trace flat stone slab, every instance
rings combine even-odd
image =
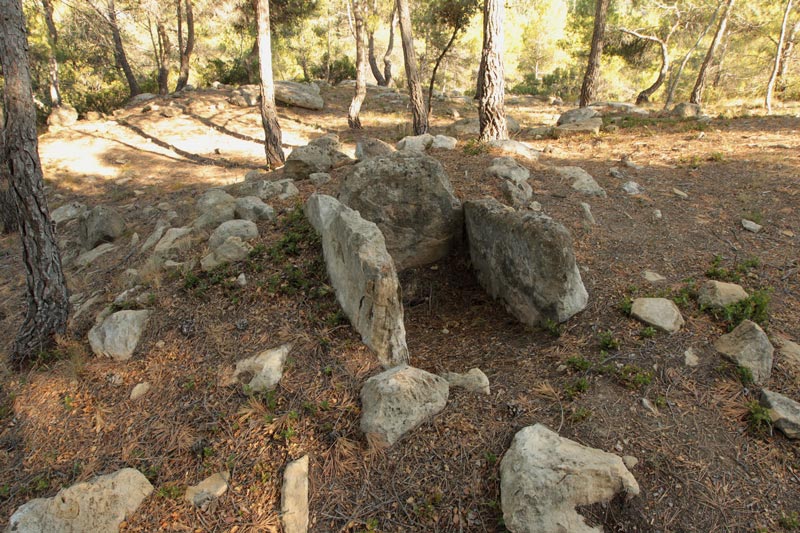
[[[633,301],[631,311],[631,315],[635,318],[647,324],[669,333],[673,333],[679,331],[684,324],[684,320],[677,306],[670,300],[663,298],[638,298]]]
[[[603,124],[602,119],[598,118],[592,118],[581,122],[577,122],[556,126],[553,130],[553,134],[554,138],[558,139],[570,137],[578,135],[594,134],[598,134]]]
[[[769,409],[771,418],[774,426],[780,430],[790,439],[800,439],[800,403],[789,398],[779,393],[763,389],[760,399],[761,405]]]
[[[201,507],[212,500],[221,497],[229,488],[230,473],[226,471],[213,474],[196,485],[190,486],[186,489],[184,496],[185,500],[191,503],[196,507]]]
[[[235,366],[230,381],[247,380],[246,386],[252,391],[259,392],[273,390],[283,376],[283,370],[286,359],[292,348],[291,344],[285,344],[279,347],[266,350],[252,357],[238,361]]]
[[[474,392],[489,395],[490,393],[490,384],[488,378],[483,371],[478,368],[473,368],[464,373],[446,372],[441,375],[448,381],[450,387],[462,388],[470,392]]]
[[[309,459],[307,455],[288,464],[284,472],[281,496],[281,519],[284,533],[307,533],[309,524],[309,506],[308,501],[309,485],[308,481],[309,473]]]
[[[720,337],[714,344],[716,350],[738,365],[750,370],[755,384],[764,384],[770,377],[773,364],[773,357],[774,349],[764,331],[754,322],[745,320],[731,332]]]

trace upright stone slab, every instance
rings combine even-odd
[[[446,256],[452,246],[461,236],[463,216],[461,205],[442,166],[437,160],[422,153],[405,149],[387,156],[371,158],[356,164],[344,179],[339,194],[339,199],[342,203],[359,212],[362,217],[375,223],[384,235],[387,247],[399,271],[432,263]]]
[[[517,212],[492,199],[465,202],[465,213],[470,255],[479,281],[491,296],[501,299],[512,314],[525,324],[536,325],[548,319],[561,323],[586,307],[588,297],[575,261],[571,236],[564,226],[541,214],[529,212]]]
[[[360,333],[365,344],[371,348],[385,367],[390,367],[408,362],[408,350],[406,345],[402,303],[399,294],[399,283],[392,258],[387,251],[383,235],[375,224],[364,219],[355,211],[324,195],[313,195],[306,205],[306,213],[321,235],[327,271],[336,293],[337,300],[355,329]]]

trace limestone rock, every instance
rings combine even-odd
[[[141,246],[142,253],[152,248],[160,241],[163,236],[165,232],[170,226],[167,222],[163,220],[159,220],[156,225],[153,231],[150,235]]]
[[[211,252],[201,259],[201,267],[203,271],[209,271],[214,269],[223,264],[241,261],[247,258],[252,248],[249,244],[242,241],[240,237],[234,235],[226,238],[226,240],[211,251]]]
[[[800,439],[800,403],[789,398],[779,393],[763,389],[761,395],[760,401],[761,405],[769,409],[771,418],[774,426],[780,430],[790,439]]]
[[[300,83],[289,81],[275,81],[274,85],[275,91],[275,101],[294,106],[314,110],[322,110],[324,106],[324,101],[319,93],[319,87],[314,84]]]
[[[508,204],[518,209],[525,208],[531,200],[533,194],[531,186],[526,182],[515,183],[509,180],[504,180],[500,186],[504,201]]]
[[[562,437],[540,424],[521,429],[515,436],[500,465],[500,478],[501,504],[506,528],[515,533],[602,533],[602,529],[588,526],[575,508],[601,502],[608,502],[618,493],[623,491],[629,496],[639,495],[639,485],[618,456],[582,445]]]
[[[779,352],[788,363],[800,369],[800,345],[787,339],[779,337],[778,340],[778,346]]]
[[[275,212],[273,208],[265,203],[257,196],[246,196],[236,200],[235,207],[235,216],[240,219],[255,222],[261,220],[275,220]]]
[[[249,220],[230,220],[217,227],[211,235],[208,242],[209,249],[213,250],[217,248],[230,237],[234,236],[238,237],[243,241],[253,239],[259,237],[258,228],[255,223]]]
[[[97,206],[92,209],[81,214],[79,220],[79,229],[81,245],[84,251],[88,251],[105,242],[112,242],[124,233],[126,226],[125,222],[121,215],[113,208],[104,206]]]
[[[463,211],[442,165],[435,159],[421,153],[410,151],[400,151],[387,156],[369,159],[355,165],[344,178],[339,194],[339,200],[344,204],[358,211],[363,218],[377,224],[384,236],[387,248],[399,271],[435,262],[447,255],[452,245],[459,240],[462,232]]]
[[[133,401],[137,400],[145,395],[150,391],[151,387],[150,383],[146,382],[142,382],[137,384],[132,390],[130,394],[130,399]]]
[[[353,326],[361,335],[364,343],[374,351],[383,365],[387,367],[408,362],[408,350],[406,345],[402,303],[399,294],[399,283],[392,258],[387,251],[383,235],[375,224],[361,218],[358,212],[338,203],[334,198],[315,195],[316,201],[309,200],[305,207],[309,218],[322,228],[320,232],[327,271],[336,293],[337,300]]]
[[[684,323],[684,320],[678,308],[673,301],[663,298],[638,298],[633,301],[631,311],[631,315],[635,318],[658,329],[670,333],[678,332]]]
[[[631,195],[642,194],[643,190],[637,182],[633,181],[628,181],[622,184],[622,188],[626,193]]]
[[[200,215],[191,225],[199,229],[210,227],[215,227],[224,222],[233,219],[235,215],[235,198],[223,190],[215,188],[205,191],[195,204]]]
[[[684,353],[684,364],[689,367],[696,367],[700,364],[700,360],[699,355],[695,352],[694,348],[690,347]]]
[[[367,137],[362,139],[357,142],[355,152],[355,156],[358,161],[362,161],[366,159],[388,155],[397,150],[393,146],[379,139]]]
[[[641,273],[644,279],[651,283],[660,283],[666,281],[666,277],[665,277],[658,273],[654,271],[649,270],[645,270]]]
[[[320,172],[316,173],[309,174],[309,180],[313,185],[318,187],[327,183],[331,181],[331,176],[329,173]]]
[[[235,203],[236,199],[222,189],[214,188],[204,192],[196,202],[196,207],[199,212],[203,213],[216,207],[221,205],[233,207]]]
[[[566,166],[564,167],[555,167],[553,170],[562,177],[566,179],[572,180],[571,187],[579,192],[589,195],[596,196],[605,197],[606,193],[604,189],[600,187],[593,177],[582,168],[574,166]]]
[[[83,204],[78,202],[70,202],[59,207],[51,212],[50,215],[54,223],[58,224],[62,224],[80,217],[88,208]]]
[[[118,361],[128,360],[133,355],[150,314],[149,310],[123,310],[112,314],[104,319],[101,323],[94,326],[89,332],[88,337],[94,355],[109,357]]]
[[[367,380],[361,390],[362,413],[361,422],[361,429],[373,444],[387,447],[392,445],[407,432],[421,425],[424,421],[438,413],[445,407],[449,393],[449,385],[445,379],[417,368],[401,365],[383,372]]]
[[[314,193],[309,198],[304,205],[304,213],[307,218],[318,234],[322,235],[325,230],[334,216],[342,206],[341,202],[330,196],[316,193]]]
[[[531,172],[525,167],[521,165],[512,157],[500,157],[492,160],[492,164],[484,171],[487,176],[500,178],[512,181],[517,184],[528,181]]]
[[[675,105],[669,114],[675,117],[684,119],[691,118],[699,118],[702,114],[701,105],[685,102]]]
[[[491,296],[502,299],[509,311],[524,324],[537,325],[547,319],[563,322],[586,307],[588,297],[575,261],[571,236],[564,226],[541,214],[528,212],[518,213],[492,199],[465,202],[465,213],[470,255],[479,281]]]
[[[752,221],[746,219],[742,219],[741,222],[742,226],[744,229],[753,233],[758,233],[762,228],[762,226]]]
[[[539,159],[540,152],[530,147],[526,144],[515,140],[507,139],[503,140],[494,140],[489,142],[490,146],[501,153],[511,156],[519,156],[531,161],[535,161]]]
[[[713,280],[709,280],[701,286],[698,296],[698,303],[703,307],[720,309],[732,304],[736,303],[747,298],[748,294],[740,285],[733,283],[729,283]]]
[[[596,109],[592,107],[582,107],[569,110],[560,115],[556,123],[558,126],[566,124],[579,123],[595,118],[600,117],[600,112]]]
[[[266,350],[252,357],[237,361],[232,375],[233,381],[245,382],[246,387],[254,392],[268,391],[274,389],[282,377],[286,359],[292,348],[292,344],[285,344],[279,347]]]
[[[34,499],[18,508],[11,517],[7,531],[18,533],[117,533],[121,522],[136,510],[144,499],[153,491],[153,487],[143,474],[133,468],[126,468],[110,474],[97,477],[90,481],[82,482],[61,490],[54,497]]]
[[[437,135],[433,137],[433,141],[430,146],[431,150],[432,149],[454,150],[456,148],[458,141],[453,137],[448,136],[444,135]]]
[[[253,181],[237,184],[235,187],[239,194],[246,196],[254,196],[264,200],[275,198],[279,200],[285,200],[300,194],[292,179],[288,178],[274,181],[262,180]]]
[[[446,372],[441,376],[448,381],[450,387],[455,387],[462,388],[470,392],[474,392],[490,395],[490,384],[487,376],[478,368],[474,368],[465,373]]]
[[[426,133],[425,134],[405,137],[397,143],[397,150],[402,150],[423,152],[431,146],[434,140],[433,135]]]
[[[57,128],[62,127],[68,127],[74,125],[78,119],[78,114],[74,107],[65,103],[60,106],[53,109],[50,115],[48,116],[47,121],[48,126]]]
[[[87,252],[85,252],[77,257],[74,264],[79,268],[86,268],[103,255],[117,248],[116,246],[110,243],[103,243]]]
[[[715,349],[738,365],[750,370],[755,384],[762,384],[768,381],[772,370],[774,349],[764,331],[755,323],[749,320],[745,320],[731,332],[720,337],[714,344]]]
[[[153,259],[158,263],[162,263],[168,259],[174,259],[180,253],[189,249],[191,245],[193,232],[192,228],[185,227],[179,228],[171,228],[166,231],[156,244],[153,253]]]
[[[306,146],[302,146],[294,149],[287,159],[284,168],[284,177],[296,180],[307,179],[312,173],[327,172],[349,159],[341,150],[338,135],[328,134],[310,141]]]
[[[308,501],[309,485],[308,481],[309,473],[309,459],[307,455],[288,464],[284,472],[281,494],[281,518],[284,533],[307,533],[309,524],[309,506]]]
[[[227,471],[223,471],[214,474],[206,478],[199,483],[195,485],[187,487],[184,497],[185,500],[191,503],[196,507],[200,507],[212,500],[221,497],[229,488],[230,473]]]
[[[584,121],[566,124],[558,126],[553,129],[553,136],[557,139],[569,137],[577,135],[592,134],[598,134],[603,124],[601,118],[595,118]]]

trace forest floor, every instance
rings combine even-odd
[[[177,227],[192,221],[195,200],[206,188],[241,181],[246,171],[263,164],[262,132],[257,108],[231,107],[227,91],[205,90],[128,107],[109,120],[86,122],[41,136],[40,148],[51,209],[69,201],[116,206],[130,228],[121,246],[84,270],[66,267],[69,289],[81,301],[98,294],[95,305],[73,320],[60,348],[23,373],[0,370],[0,523],[31,498],[53,496],[59,488],[128,466],[146,473],[156,489],[122,527],[122,531],[278,531],[282,470],[290,460],[310,455],[311,531],[460,532],[503,531],[498,465],[517,430],[539,422],[582,444],[639,459],[632,471],[642,490],[639,497],[581,509],[590,522],[611,531],[788,531],[800,527],[800,447],[780,433],[752,422],[759,391],[714,351],[712,343],[727,330],[726,320],[699,309],[693,293],[709,277],[737,280],[749,291],[769,291],[767,332],[775,344],[786,338],[800,343],[800,119],[796,116],[713,118],[711,122],[629,119],[613,132],[557,140],[536,138],[529,128],[553,124],[563,110],[532,98],[511,97],[506,110],[524,126],[516,138],[546,152],[538,163],[528,163],[535,201],[570,230],[589,299],[588,307],[559,328],[529,329],[519,324],[481,289],[462,250],[440,263],[401,274],[411,364],[434,373],[482,368],[491,382],[489,397],[452,388],[446,409],[384,452],[370,448],[359,430],[361,384],[381,367],[343,317],[327,284],[320,243],[301,227],[297,205],[316,189],[307,181],[297,182],[301,197],[271,203],[279,214],[277,221],[259,223],[258,255],[221,273],[174,276],[150,272],[146,279],[152,316],[135,356],[125,364],[92,356],[86,337],[97,313],[123,291],[122,271],[142,265],[147,257],[126,244],[134,232],[147,239],[162,212],[144,209],[165,202],[178,213]],[[285,145],[298,146],[323,133],[336,132],[349,150],[362,135],[395,142],[408,133],[409,113],[369,93],[362,114],[363,131],[347,130],[346,113],[352,88],[322,88],[327,108],[319,112],[279,107]],[[294,343],[287,369],[274,394],[253,395],[220,383],[219,373],[228,364],[286,342]],[[458,198],[500,197],[499,182],[482,174],[496,155],[463,137],[455,151],[431,151],[445,166]],[[0,237],[0,353],[7,352],[24,310],[24,275],[17,236]],[[671,297],[679,304],[687,324],[676,334],[654,333],[623,312],[626,299],[649,295]],[[584,167],[608,191],[608,197],[589,200],[597,225],[584,223],[578,194],[550,167],[569,165]],[[182,499],[185,488],[222,469],[231,471],[230,491],[203,510]],[[778,351],[768,388],[800,400],[800,370]],[[455,108],[464,117],[477,115],[470,100],[435,102],[433,133],[443,132]],[[609,171],[614,166],[643,187],[644,194],[628,195]],[[63,250],[78,250],[76,222],[59,229]],[[185,105],[185,112],[169,119],[153,108],[171,103]],[[137,401],[128,399],[133,386],[147,380],[153,389]],[[319,190],[335,195],[345,167]],[[742,217],[764,225],[759,234],[742,230]],[[645,269],[661,273],[667,280],[653,284],[643,278]],[[684,354],[689,349],[699,356],[699,366],[686,366]],[[302,236],[291,249],[285,246],[287,232]],[[231,282],[242,271],[249,279],[246,288]]]

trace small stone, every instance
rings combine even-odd
[[[566,166],[564,167],[555,167],[553,170],[563,178],[572,180],[572,188],[582,193],[589,195],[604,197],[606,196],[606,192],[595,180],[590,174],[580,167],[574,166]]]
[[[745,219],[741,220],[742,227],[746,230],[754,233],[758,233],[762,228],[762,226],[752,221]]]
[[[658,416],[659,414],[658,410],[655,407],[647,398],[641,398],[641,402],[643,407],[649,411],[654,415]]]
[[[201,507],[208,502],[221,496],[227,491],[229,487],[230,474],[227,470],[213,474],[196,485],[188,487],[184,495],[184,499],[192,504],[196,507]]]
[[[247,284],[247,279],[245,274],[244,273],[240,273],[236,280],[237,284],[241,287],[245,287]]]
[[[633,181],[629,181],[622,184],[622,189],[627,193],[633,195],[638,194],[642,194],[643,190],[639,184]]]
[[[331,181],[331,176],[329,173],[321,172],[316,172],[309,175],[309,179],[313,185],[318,187]]]
[[[617,179],[624,180],[627,178],[623,171],[616,167],[611,167],[609,170],[609,174],[613,177]]]
[[[96,325],[89,332],[88,337],[93,352],[98,356],[106,356],[118,361],[124,361],[130,359],[137,346],[150,314],[149,310],[124,310],[112,314]]]
[[[698,303],[703,307],[719,309],[723,308],[729,305],[737,303],[747,298],[748,294],[740,285],[733,283],[729,283],[713,280],[708,280],[700,289],[698,296]]]
[[[773,364],[773,355],[774,349],[764,331],[755,323],[745,319],[741,324],[729,333],[719,338],[714,345],[716,350],[737,364],[751,371],[754,383],[759,384],[766,383],[770,376]]]
[[[284,533],[304,533],[308,532],[309,516],[308,494],[309,490],[308,478],[309,470],[309,456],[305,456],[288,464],[284,472],[281,494],[281,518]]]
[[[645,280],[651,283],[660,283],[666,281],[665,277],[658,273],[650,270],[645,270],[641,273]]]
[[[442,375],[448,382],[451,387],[459,387],[471,392],[475,392],[490,395],[490,386],[488,378],[479,368],[474,368],[463,374],[450,372],[446,372]]]
[[[596,225],[596,221],[591,211],[591,208],[589,204],[581,201],[580,205],[582,210],[582,214],[585,222],[590,225]]]
[[[779,352],[786,361],[800,370],[800,345],[787,339],[779,337],[777,341]]]
[[[684,199],[688,199],[689,195],[685,192],[679,189],[675,188],[672,189],[673,194],[680,197]]]
[[[684,353],[684,361],[686,366],[691,367],[697,367],[700,362],[699,356],[695,353],[693,348],[689,347]]]
[[[134,401],[142,397],[151,389],[151,385],[147,382],[143,382],[136,385],[132,390],[130,394],[130,399]]]
[[[779,393],[763,389],[760,400],[761,405],[769,409],[771,418],[774,426],[780,430],[790,439],[800,439],[800,403],[789,398]]]
[[[663,298],[638,298],[634,300],[631,311],[633,317],[657,328],[670,333],[677,332],[684,325],[684,320],[680,312],[675,303],[670,300]]]
[[[442,135],[436,135],[431,143],[430,148],[435,149],[453,150],[457,145],[458,140],[450,136]]]
[[[240,380],[250,378],[247,387],[254,392],[261,392],[271,390],[277,385],[283,374],[283,368],[287,357],[292,348],[291,344],[285,344],[277,348],[266,350],[255,356],[237,362],[232,375],[234,380]]]
[[[662,213],[660,209],[656,209],[653,211],[653,215],[656,220],[658,220],[662,219]]]
[[[638,464],[639,460],[635,457],[630,455],[626,455],[622,457],[622,460],[625,465],[629,470],[635,468]]]

